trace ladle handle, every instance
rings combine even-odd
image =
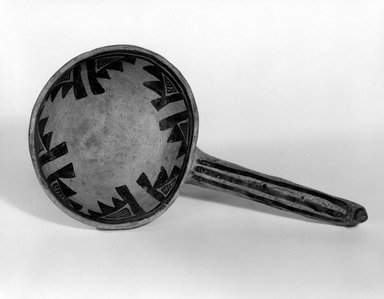
[[[305,187],[283,179],[259,173],[208,155],[196,148],[195,160],[188,177],[186,183],[208,188],[229,193],[271,206],[272,207],[292,212],[310,218],[343,226],[353,226],[359,223],[366,221],[368,217],[365,208],[356,203]]]

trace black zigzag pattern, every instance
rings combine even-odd
[[[40,155],[38,159],[40,167],[63,156],[69,152],[65,141],[51,148],[51,144],[53,132],[44,133],[48,122],[48,117],[42,118],[41,117],[42,110],[40,110],[38,117],[36,138],[37,140],[37,148]],[[74,178],[75,174],[72,163],[70,163],[51,174],[46,178],[57,198],[66,206],[79,211],[83,206],[68,198],[77,193],[65,184],[60,178]]]
[[[114,70],[118,71],[123,72],[123,61],[131,64],[135,63],[136,59],[135,57],[126,55],[122,56],[113,56],[110,55],[106,56],[100,56],[93,59],[86,60],[86,65],[89,83],[91,90],[93,94],[101,94],[105,92],[105,90],[99,82],[98,80],[99,78],[106,79],[110,79],[109,75],[108,70]]]
[[[187,111],[182,111],[184,112],[177,113],[161,120],[159,123],[159,127],[161,131],[172,129],[171,133],[167,141],[168,143],[181,142],[179,151],[177,157],[178,158],[187,153],[188,148],[187,144],[188,136],[188,120],[189,116]]]
[[[107,55],[105,56],[97,56],[86,60],[85,67],[87,72],[89,85],[92,92],[95,95],[104,93],[106,91],[99,82],[98,79],[111,79],[107,70],[116,70],[122,72],[123,70],[123,62],[134,64],[137,58],[127,55]],[[87,94],[81,74],[81,65],[80,63],[63,73],[55,83],[50,90],[48,98],[53,102],[60,89],[62,98],[65,98],[69,91],[73,88],[74,95],[77,101],[87,96]]]
[[[151,103],[155,108],[158,112],[160,110],[170,103],[184,100],[181,93],[179,93],[168,77],[164,74],[160,68],[154,65],[149,65],[142,68],[146,71],[158,79],[153,81],[147,81],[143,83],[146,87],[152,90],[160,96],[160,97],[152,100]]]
[[[146,81],[142,84],[156,93],[161,97],[151,100],[151,103],[158,112],[160,110],[170,103],[184,100],[182,94],[178,92],[175,86],[163,71],[161,68],[155,65],[149,65],[142,68],[158,80]],[[172,129],[169,137],[167,141],[169,143],[181,142],[179,151],[177,157],[178,158],[186,154],[188,149],[187,141],[188,139],[188,125],[189,115],[187,111],[180,112],[160,120],[159,127],[161,131]]]
[[[138,179],[137,182],[143,189],[153,197],[160,202],[164,203],[166,201],[166,197],[172,189],[175,184],[177,178],[181,171],[178,166],[174,166],[170,176],[168,176],[167,172],[162,165],[160,171],[154,184],[152,185],[145,173],[142,173]]]
[[[101,212],[96,212],[89,209],[88,211],[90,215],[94,218],[98,218],[114,220],[120,220],[132,216],[132,214],[135,216],[140,216],[145,214],[145,212],[130,192],[127,186],[123,185],[115,188],[118,193],[122,199],[120,199],[113,197],[112,198],[113,205],[111,206],[105,204],[99,201],[98,202],[99,207]]]
[[[62,98],[65,98],[71,88],[73,88],[75,98],[80,99],[86,97],[87,95],[81,75],[81,66],[78,64],[64,73],[55,83],[50,90],[50,98],[53,103],[56,96],[61,88],[61,94]]]

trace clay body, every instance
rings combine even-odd
[[[31,157],[38,177],[44,189],[57,206],[75,219],[102,229],[118,229],[133,228],[147,223],[162,214],[176,199],[179,188],[184,182],[228,192],[312,218],[341,225],[354,225],[367,219],[365,209],[358,204],[338,198],[280,179],[258,173],[207,155],[196,148],[198,129],[198,112],[192,92],[187,82],[178,70],[160,55],[139,47],[126,45],[116,45],[97,49],[76,57],[60,69],[45,86],[36,103],[32,113],[29,138]]]

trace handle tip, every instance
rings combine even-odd
[[[368,215],[365,209],[365,208],[361,207],[363,208],[358,208],[354,213],[353,219],[354,225],[365,222],[368,218]]]
[[[368,215],[364,207],[359,207],[354,209],[350,212],[350,214],[351,216],[346,219],[350,218],[344,224],[344,226],[351,227],[355,226],[368,220]]]

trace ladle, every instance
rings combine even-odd
[[[129,45],[117,45],[104,47],[82,54],[65,64],[46,84],[39,96],[33,110],[30,123],[29,138],[30,153],[37,176],[46,193],[60,209],[77,220],[101,229],[124,229],[137,227],[151,221],[162,214],[175,200],[182,185],[186,183],[227,192],[280,209],[325,222],[346,226],[352,226],[367,220],[367,214],[364,208],[359,204],[333,196],[278,178],[252,171],[205,154],[196,147],[198,132],[198,112],[191,89],[181,73],[163,57],[146,49]]]

